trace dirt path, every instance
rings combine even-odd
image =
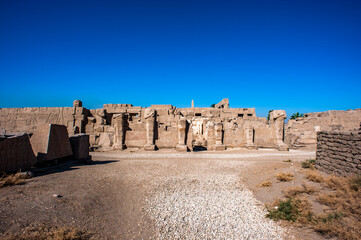
[[[276,168],[285,167],[283,160],[290,159],[300,161],[314,157],[314,152],[297,151],[281,152],[270,150],[247,151],[205,152],[180,154],[172,151],[159,151],[155,153],[117,151],[92,153],[94,165],[76,165],[68,163],[56,168],[42,171],[24,185],[8,187],[0,189],[0,232],[17,232],[29,224],[46,223],[54,225],[74,226],[94,233],[94,239],[145,239],[179,237],[201,238],[210,228],[213,235],[207,236],[213,238],[222,237],[235,238],[263,236],[276,239],[281,236],[282,228],[263,217],[261,204],[256,201],[250,191],[260,180],[255,175],[270,172]],[[242,226],[252,229],[260,223],[266,229],[255,228],[244,236],[239,234],[245,231]],[[223,203],[217,212],[212,212],[219,204]],[[61,194],[61,198],[55,198],[52,194]],[[239,214],[244,215],[243,222],[239,220]],[[207,223],[206,218],[214,219],[214,222]],[[247,208],[236,208],[248,203]],[[222,189],[227,189],[222,194],[218,194]],[[198,207],[189,207],[197,202]],[[248,209],[253,209],[247,216]],[[207,206],[212,208],[203,211]],[[237,202],[241,197],[243,202]]]

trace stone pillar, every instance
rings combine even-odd
[[[225,150],[225,145],[223,143],[223,123],[216,123],[215,126],[215,137],[216,139],[215,150]]]
[[[206,125],[207,133],[207,150],[214,150],[215,148],[215,135],[214,122],[212,121],[208,121]]]
[[[84,125],[85,115],[83,114],[78,114],[80,115],[75,115],[74,118],[74,126],[73,128],[74,134],[82,133],[86,132],[84,130]]]
[[[178,125],[177,123],[178,129],[178,143],[175,150],[185,152],[187,151],[187,147],[185,143],[186,138],[187,120],[184,118],[182,118],[178,120]]]
[[[275,134],[275,146],[278,150],[283,151],[288,151],[289,149],[288,145],[284,143],[283,138],[284,140],[284,121],[286,117],[286,112],[283,110],[275,110],[270,113],[270,123],[273,128],[274,128]]]
[[[147,143],[144,147],[145,150],[149,150],[150,151],[155,150],[155,143],[154,145],[155,139],[155,118],[156,114],[155,110],[151,108],[147,108],[145,111],[146,130],[146,133]]]
[[[118,149],[122,150],[125,149],[124,140],[125,142],[125,123],[126,117],[124,113],[123,113],[113,116],[113,121],[115,122],[114,127],[115,125],[115,143],[113,147],[114,149]]]
[[[256,147],[254,143],[254,128],[250,126],[249,126],[245,128],[246,142],[246,148],[249,149],[256,149]]]
[[[103,109],[96,109],[95,118],[95,128],[94,126],[95,132],[104,132],[104,125],[106,125],[106,119],[105,110]]]
[[[73,119],[73,126],[68,126],[68,132],[72,134],[83,133],[85,132],[85,111],[83,107],[82,106],[82,102],[79,100],[74,100],[73,105],[74,110]]]

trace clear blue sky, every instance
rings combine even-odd
[[[291,113],[361,108],[361,1],[333,0],[291,1],[254,0],[244,1],[198,1],[194,0],[164,1],[151,0],[107,1],[48,0],[44,1],[0,0],[0,107],[71,106],[74,99],[81,99],[87,108],[96,108],[105,103],[130,103],[136,106],[148,106],[152,104],[172,104],[178,107],[189,107],[193,98],[196,106],[207,107],[228,96],[232,107],[255,107],[258,116],[266,116],[269,109],[285,109],[290,117]]]

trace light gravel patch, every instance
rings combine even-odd
[[[157,228],[157,235],[154,239],[256,239],[260,240],[265,239],[284,239],[285,230],[269,219],[265,218],[266,211],[262,205],[253,197],[252,193],[243,186],[239,181],[236,175],[213,174],[211,177],[194,175],[182,177],[174,177],[162,182],[150,195],[147,201],[148,206],[147,211],[156,224]]]
[[[315,156],[315,151],[307,151],[291,150],[287,152],[283,152],[272,150],[258,150],[258,151],[234,153],[230,151],[226,153],[212,152],[198,152],[176,153],[153,152],[151,153],[132,153],[116,151],[102,152],[96,152],[95,155],[100,155],[103,157],[107,157],[117,159],[169,159],[173,158],[182,159],[190,158],[195,159],[242,159],[246,158],[273,157],[291,157],[296,155],[301,156],[309,157],[311,158]]]

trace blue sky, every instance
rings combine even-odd
[[[231,107],[255,107],[258,116],[266,116],[269,109],[285,109],[289,116],[295,112],[307,112],[361,108],[361,1],[334,1],[330,0],[318,1],[260,1],[256,0],[242,1],[186,1],[148,1],[106,1],[48,0],[44,1],[0,0],[0,107],[71,106],[74,99],[81,99],[86,108],[97,108],[106,103],[130,103],[136,106],[148,106],[152,104],[172,104],[178,107],[189,107],[193,98],[197,107],[207,107],[223,98],[229,97]]]

